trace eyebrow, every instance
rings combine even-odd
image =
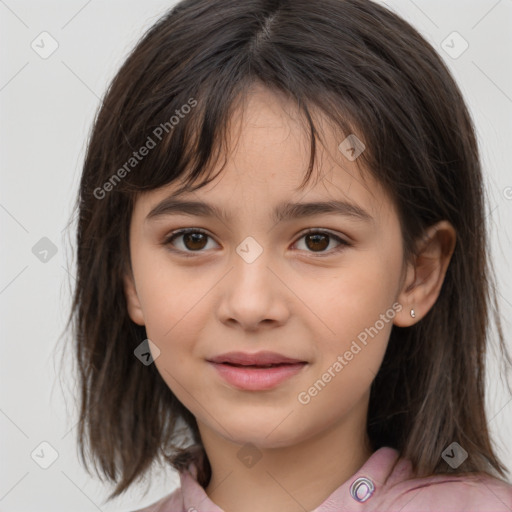
[[[360,207],[355,204],[343,201],[335,200],[327,201],[302,203],[294,202],[286,202],[278,204],[272,213],[272,221],[276,223],[293,219],[302,218],[323,214],[339,215],[349,217],[360,221],[373,222],[374,218],[370,214]],[[231,220],[227,212],[214,205],[205,202],[188,200],[178,200],[175,196],[171,196],[163,200],[152,209],[146,217],[146,221],[148,221],[165,216],[176,214],[181,214],[200,217],[215,217],[228,224]]]

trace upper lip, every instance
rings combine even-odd
[[[306,361],[285,356],[274,352],[266,351],[262,351],[257,353],[232,352],[221,354],[207,360],[216,363],[228,363],[242,365],[264,365],[286,363],[306,363]]]

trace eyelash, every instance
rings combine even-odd
[[[168,247],[171,245],[172,241],[182,235],[190,233],[201,233],[211,238],[212,238],[206,231],[199,228],[187,228],[171,232],[161,244],[165,246],[173,253],[179,253],[186,257],[195,257],[195,255],[204,252],[204,250],[194,251],[185,251]],[[315,255],[312,257],[324,257],[332,255],[333,253],[337,253],[346,248],[353,245],[340,237],[328,231],[312,228],[302,233],[298,239],[299,240],[309,234],[321,234],[326,235],[341,243],[338,247],[329,251],[316,253],[312,251],[308,251]]]

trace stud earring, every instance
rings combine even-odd
[[[415,310],[413,309],[411,309],[410,312],[412,318],[415,318],[416,317]]]

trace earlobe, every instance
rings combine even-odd
[[[397,299],[397,301],[402,307],[399,313],[396,314],[393,324],[402,327],[407,327],[415,323],[419,319],[419,315],[416,312],[417,304],[415,303],[414,290],[414,285],[417,280],[416,275],[416,259],[412,262],[407,262],[405,273],[405,277],[402,283],[401,291]],[[414,316],[411,314],[411,310],[414,310]]]
[[[141,326],[145,325],[144,317],[139,298],[136,289],[133,276],[131,273],[124,275],[124,288],[127,306],[127,310],[129,315],[133,322]]]
[[[395,317],[394,324],[400,327],[408,327],[419,321],[425,316],[435,303],[440,293],[451,258],[453,254],[456,242],[456,231],[448,221],[441,221],[428,229],[422,239],[418,242],[416,254],[413,261],[408,263],[405,277],[401,291],[397,300],[403,307],[400,313]],[[414,309],[414,315],[410,311]]]

